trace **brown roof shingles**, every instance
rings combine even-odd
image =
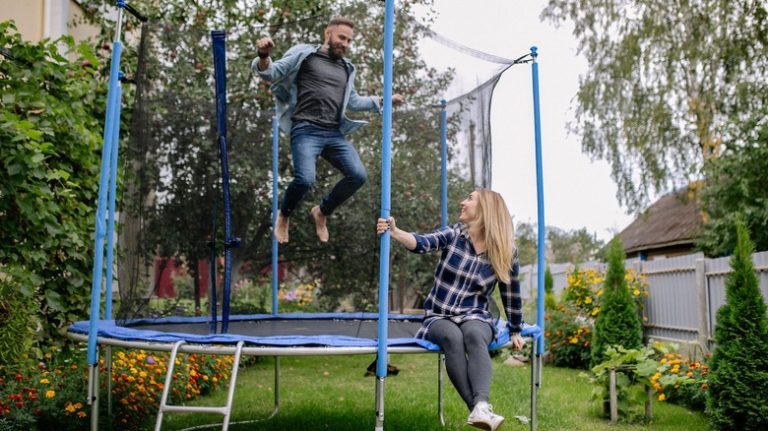
[[[636,219],[619,234],[627,253],[681,244],[692,244],[703,222],[701,211],[695,197],[690,195],[687,188],[666,194],[652,204],[647,210]]]

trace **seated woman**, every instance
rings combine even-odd
[[[434,284],[424,303],[425,315],[422,326],[415,337],[429,340],[439,346],[445,354],[447,372],[452,383],[470,411],[467,423],[478,428],[494,431],[500,427],[505,418],[494,413],[489,401],[492,367],[488,346],[496,335],[489,304],[493,290],[498,283],[509,327],[510,338],[514,348],[520,349],[526,344],[520,333],[522,326],[522,304],[518,276],[519,264],[514,242],[512,219],[501,195],[491,190],[480,189],[473,192],[460,203],[459,223],[424,234],[409,233],[397,228],[394,217],[377,219],[377,232],[382,235],[388,228],[393,239],[415,253],[443,251],[436,269]]]

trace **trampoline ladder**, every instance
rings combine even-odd
[[[226,405],[221,407],[201,406],[167,405],[168,397],[172,383],[173,372],[175,367],[175,362],[180,348],[185,342],[182,339],[174,344],[168,363],[167,372],[156,423],[155,430],[159,431],[161,428],[164,412],[184,412],[217,413],[223,415],[224,419],[222,425],[222,430],[226,431],[229,425],[240,359],[244,342],[241,341],[237,343],[234,355],[234,361],[229,386]]]

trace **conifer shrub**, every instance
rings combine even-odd
[[[544,279],[545,293],[545,308],[548,310],[554,310],[557,306],[557,299],[554,293],[554,282],[552,274],[548,264],[546,267]]]
[[[754,248],[744,223],[740,221],[737,225],[737,244],[730,262],[732,270],[726,278],[726,303],[718,310],[715,331],[716,346],[712,357],[708,385],[707,409],[713,429],[746,431],[768,429],[768,319],[765,302],[761,294],[751,257]]]
[[[621,346],[627,349],[638,349],[643,345],[642,332],[642,324],[637,311],[635,303],[629,290],[625,276],[625,268],[624,264],[625,256],[622,243],[618,238],[614,238],[609,245],[607,253],[608,267],[604,284],[604,291],[601,309],[596,319],[591,346],[591,365],[594,366],[603,362],[607,359],[606,348],[610,346]]]

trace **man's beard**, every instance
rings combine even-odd
[[[343,58],[346,51],[346,49],[340,44],[329,43],[328,54],[330,58],[334,60],[338,60]]]

